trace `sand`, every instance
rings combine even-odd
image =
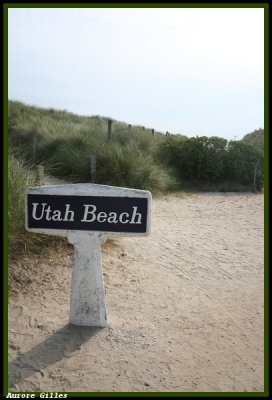
[[[263,194],[204,193],[200,194],[182,194],[153,199],[152,220],[152,235],[148,237],[121,238],[102,247],[103,269],[108,322],[108,327],[103,329],[68,325],[69,316],[72,254],[72,247],[47,256],[14,261],[9,268],[19,272],[11,282],[9,305],[9,386],[11,391],[124,392],[258,392],[264,391],[263,306],[264,261]]]

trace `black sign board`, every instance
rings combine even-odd
[[[61,230],[84,231],[123,232],[126,233],[145,233],[147,229],[148,199],[136,197],[122,197],[62,195],[31,194],[27,193],[27,216],[26,220],[27,228],[32,229],[52,229]]]

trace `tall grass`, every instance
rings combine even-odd
[[[142,152],[136,145],[131,145],[131,144],[120,146],[114,142],[113,144],[103,147],[98,154],[97,167],[98,180],[104,184],[150,190],[154,193],[165,191],[170,183],[170,178],[164,170],[154,163],[152,156]]]
[[[50,245],[54,243],[60,240],[46,235],[39,235],[25,231],[25,192],[27,187],[39,185],[39,180],[38,173],[29,167],[22,161],[18,159],[14,156],[10,154],[8,164],[8,232],[9,254],[13,256],[23,253],[32,252],[36,253],[46,249]]]

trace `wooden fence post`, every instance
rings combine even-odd
[[[94,182],[95,182],[96,176],[96,154],[91,154],[90,157],[90,165],[91,177],[91,181]]]
[[[112,120],[109,119],[108,122],[108,139],[110,140],[111,139],[112,131]]]
[[[37,147],[38,139],[36,135],[34,135],[33,138],[33,145],[32,143],[33,149],[33,156],[34,162],[36,162],[37,152]]]

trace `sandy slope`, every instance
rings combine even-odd
[[[138,392],[263,391],[263,195],[243,194],[188,194],[153,200],[152,225],[152,235],[147,238],[124,238],[104,246],[102,252],[108,320],[109,326],[104,329],[78,327],[68,325],[72,254],[72,250],[52,255],[46,259],[25,260],[10,267],[29,270],[31,277],[29,283],[17,287],[18,293],[11,292],[9,308],[9,357],[10,389],[20,391]]]

